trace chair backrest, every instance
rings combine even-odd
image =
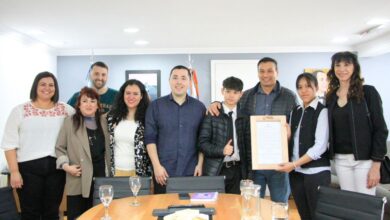
[[[223,176],[200,176],[198,177],[169,177],[167,180],[167,185],[166,189],[167,193],[180,193],[203,192],[209,192],[214,191],[222,193],[226,192],[225,191],[225,182],[224,184],[225,177]]]
[[[341,190],[325,186],[321,186],[318,190],[319,194],[315,214],[315,220],[334,220],[339,219],[348,220],[365,219],[376,220],[380,220],[384,219],[384,208],[387,202],[386,197],[380,197],[354,192]]]
[[[14,196],[13,195],[13,191],[11,187],[3,187],[1,188],[0,189],[0,219],[15,220],[19,220],[20,218],[20,216],[17,210],[17,209]]]
[[[102,185],[112,185],[113,187],[114,195],[114,199],[117,199],[131,196],[133,195],[130,189],[129,182],[129,177],[95,177],[94,180],[93,204],[93,206],[94,206],[101,203],[99,196],[99,187]],[[138,195],[150,195],[151,193],[151,177],[141,177],[141,187],[138,193]]]

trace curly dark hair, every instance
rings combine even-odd
[[[124,101],[124,95],[126,87],[129,86],[135,85],[140,89],[142,98],[139,103],[136,110],[134,118],[135,121],[139,121],[143,123],[145,122],[145,114],[150,102],[150,99],[145,87],[143,83],[138,80],[134,79],[130,79],[125,82],[121,87],[116,98],[111,111],[107,113],[113,117],[113,122],[116,124],[127,117],[128,112],[128,108],[125,102]]]
[[[360,65],[358,61],[357,55],[348,51],[343,52],[339,52],[333,55],[331,59],[332,61],[331,67],[327,75],[329,80],[329,84],[328,89],[327,96],[326,98],[328,99],[339,89],[340,83],[337,77],[336,77],[334,69],[336,64],[343,62],[350,63],[354,65],[354,70],[350,80],[350,82],[348,94],[348,98],[355,98],[359,101],[364,98],[363,88],[364,78],[361,77],[361,70]]]
[[[76,131],[80,128],[82,123],[83,123],[84,117],[81,112],[80,109],[80,101],[82,97],[82,96],[86,96],[92,99],[96,99],[98,103],[98,108],[95,114],[95,118],[98,130],[102,130],[101,123],[100,124],[101,106],[99,100],[99,95],[94,89],[86,87],[85,87],[81,89],[80,94],[77,100],[75,107],[76,112],[75,113],[72,117],[73,122],[73,126],[77,129],[74,130]]]

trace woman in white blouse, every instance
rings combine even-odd
[[[111,166],[111,176],[132,176],[136,175],[141,176],[151,176],[151,166],[144,142],[144,123],[146,110],[150,102],[149,97],[144,85],[138,80],[133,79],[127,81],[122,85],[114,103],[113,108],[107,115],[108,130],[110,134]]]
[[[65,181],[65,173],[61,170],[56,169],[55,143],[60,129],[63,123],[65,117],[74,113],[73,107],[58,101],[59,97],[59,92],[57,80],[53,74],[48,72],[42,72],[35,77],[30,94],[30,101],[19,105],[14,108],[8,118],[4,132],[1,148],[4,149],[10,173],[10,183],[12,187],[17,189],[19,197],[21,208],[22,219],[59,219],[59,206],[62,199]]]

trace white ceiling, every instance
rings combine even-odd
[[[59,55],[91,54],[92,49],[95,54],[155,53],[169,53],[268,52],[335,51],[345,49],[356,50],[361,54],[370,55],[390,52],[390,23],[385,27],[361,38],[356,34],[373,26],[366,23],[371,19],[377,18],[390,20],[390,0],[384,0],[240,0],[197,0],[193,1],[183,0],[103,0],[0,0],[0,27],[27,35],[57,49]],[[136,27],[141,30],[134,34],[123,33],[123,28]],[[349,41],[342,43],[331,42],[336,37],[348,37]],[[142,39],[151,42],[145,46],[134,45],[134,41]],[[30,32],[37,30],[43,31],[38,35]]]

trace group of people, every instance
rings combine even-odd
[[[118,91],[106,86],[108,75],[108,66],[102,62],[92,64],[89,75],[93,88],[85,87],[73,95],[67,104],[58,101],[59,88],[55,76],[48,72],[39,73],[33,82],[29,101],[15,107],[8,118],[1,146],[4,150],[9,167],[11,186],[17,189],[20,201],[23,219],[58,219],[58,209],[63,195],[66,178],[67,208],[68,219],[74,219],[92,206],[93,177],[118,176],[153,176],[154,193],[164,193],[168,177],[180,176],[225,175],[225,192],[239,194],[240,179],[251,179],[262,187],[260,196],[264,197],[267,184],[273,201],[286,203],[291,191],[302,219],[313,219],[318,185],[330,185],[330,160],[334,159],[336,171],[340,181],[341,189],[373,194],[380,179],[379,170],[386,151],[387,128],[385,123],[380,95],[373,86],[364,85],[357,56],[350,52],[339,52],[332,56],[331,68],[327,74],[329,84],[324,103],[318,96],[318,81],[314,74],[302,73],[296,79],[296,90],[303,103],[299,104],[294,92],[282,86],[277,79],[278,75],[277,61],[269,57],[262,58],[257,64],[259,81],[253,88],[243,92],[243,82],[234,76],[224,79],[221,91],[224,101],[212,102],[207,110],[202,102],[186,94],[190,84],[191,74],[188,68],[180,65],[173,68],[169,76],[170,93],[151,102],[145,87],[140,81],[133,79],[126,81]],[[249,117],[253,115],[285,115],[288,119],[287,132],[289,140],[289,163],[279,164],[276,170],[252,170],[252,150]]]

